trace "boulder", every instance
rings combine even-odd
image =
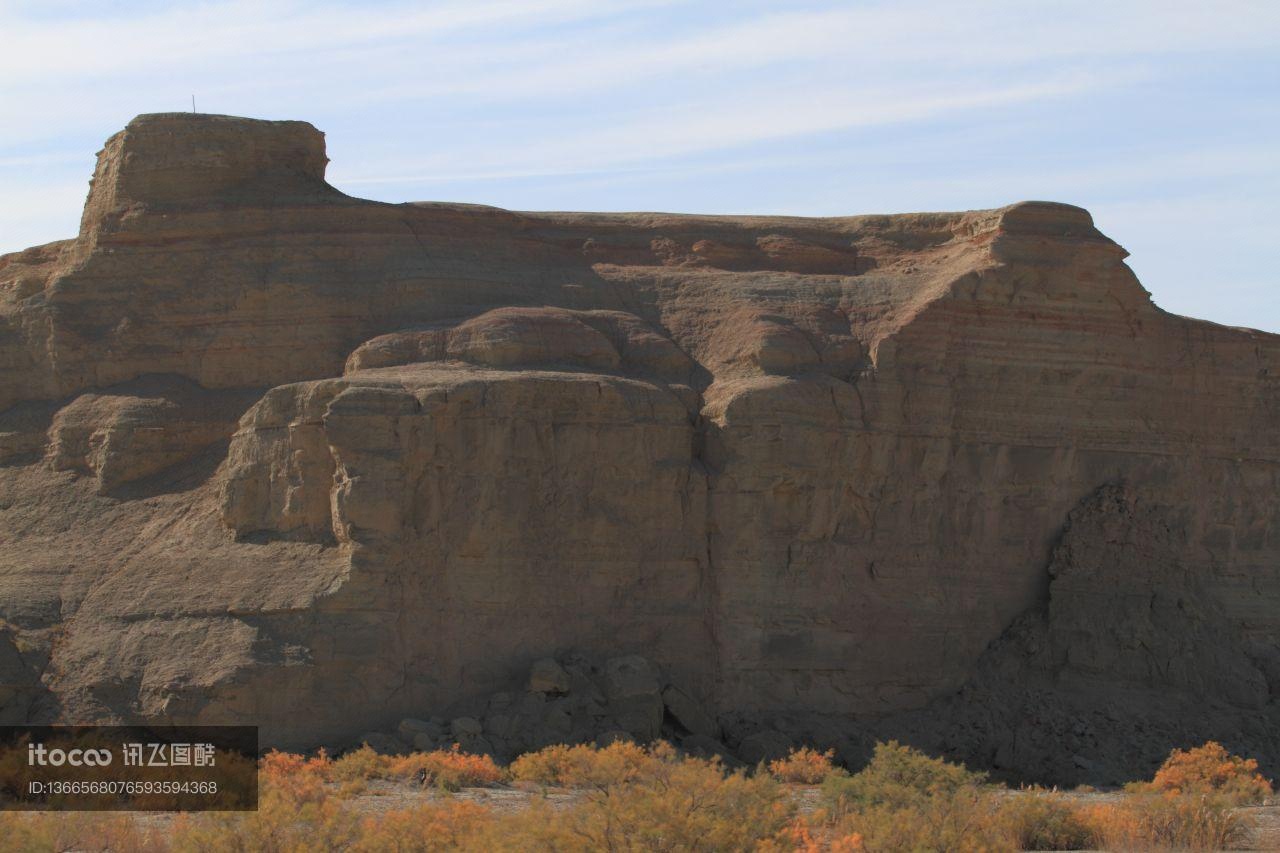
[[[617,743],[630,743],[635,742],[635,738],[629,732],[619,729],[610,729],[598,735],[595,739],[595,745],[602,748]]]
[[[751,766],[786,757],[794,746],[792,739],[781,732],[774,730],[761,730],[748,735],[739,742],[736,751],[741,760]]]
[[[409,751],[408,746],[401,740],[391,735],[378,732],[368,732],[359,737],[358,742],[362,745],[367,746],[379,754],[391,756],[404,754]]]
[[[691,734],[703,736],[712,739],[718,738],[720,734],[720,727],[713,716],[707,712],[703,706],[686,693],[673,685],[669,685],[662,691],[662,697],[666,710],[676,722]]]
[[[493,758],[498,757],[498,753],[490,739],[481,734],[466,734],[458,738],[456,742],[459,750],[464,753],[478,755],[487,755]]]
[[[545,658],[536,661],[532,664],[527,687],[532,692],[547,694],[564,694],[569,692],[571,684],[570,674],[558,663],[554,659]]]
[[[744,763],[732,754],[725,745],[715,738],[700,734],[690,734],[680,740],[680,748],[690,755],[702,758],[718,758],[725,767],[734,768],[744,766]]]
[[[662,724],[664,708],[658,672],[643,656],[631,655],[611,659],[606,662],[604,669],[604,692],[607,697],[610,716],[615,720],[619,729],[626,731],[642,742],[651,740],[658,736]]]
[[[412,744],[415,750],[428,752],[433,751],[446,745],[445,741],[449,739],[442,735],[434,735],[424,732],[413,735]]]
[[[455,738],[461,739],[466,737],[479,736],[483,733],[483,726],[481,722],[471,717],[456,717],[450,723],[449,732]]]
[[[606,696],[611,700],[641,698],[660,695],[661,687],[657,671],[647,659],[638,655],[629,655],[610,659],[605,664],[603,682]]]
[[[403,741],[415,743],[419,735],[424,735],[434,741],[442,737],[444,733],[443,727],[431,721],[411,718],[402,719],[397,728],[397,734]]]

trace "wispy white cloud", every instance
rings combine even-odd
[[[392,4],[332,3],[316,4],[290,0],[222,0],[210,3],[166,4],[146,14],[111,14],[111,5],[97,6],[77,17],[32,19],[8,13],[0,17],[9,44],[0,57],[0,75],[13,82],[32,77],[73,77],[86,74],[103,75],[136,71],[153,73],[160,68],[188,65],[214,59],[246,60],[256,56],[320,52],[351,45],[375,46],[390,42],[435,40],[458,31],[500,25],[505,28],[564,23],[589,19],[624,10],[660,6],[665,0],[614,0],[604,3],[587,0],[460,0],[428,4],[400,2]]]
[[[1280,156],[1268,142],[1280,131],[1280,107],[1251,76],[1213,78],[1234,63],[1280,66],[1280,4],[1272,0],[1127,0],[1121,3],[1006,0],[808,0],[791,4],[718,0],[326,0],[140,0],[120,5],[91,0],[0,0],[0,110],[13,119],[0,124],[0,251],[73,233],[95,145],[138,112],[184,109],[195,92],[202,110],[313,121],[329,134],[332,180],[343,189],[399,200],[435,192],[522,207],[643,208],[839,213],[910,207],[984,206],[1034,194],[1102,204],[1113,234],[1159,256],[1161,232],[1140,222],[1190,223],[1197,208],[1227,215],[1236,186],[1277,188]],[[1247,229],[1238,245],[1275,269],[1280,257]],[[1275,222],[1280,204],[1258,194],[1249,213]]]

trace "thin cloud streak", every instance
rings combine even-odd
[[[921,121],[957,112],[990,109],[1028,101],[1076,94],[1099,83],[1085,74],[1068,78],[980,91],[957,89],[950,92],[885,95],[874,91],[818,90],[805,93],[804,99],[789,98],[787,91],[751,92],[720,105],[703,103],[685,105],[679,112],[655,111],[629,118],[626,124],[604,129],[587,130],[570,140],[551,138],[527,144],[515,151],[503,146],[459,151],[455,166],[464,169],[460,174],[524,176],[566,174],[635,168],[635,164],[781,139],[852,128],[865,128]],[[429,180],[452,173],[449,165],[437,162],[405,180]],[[397,180],[389,175],[358,174],[338,179],[350,184],[390,183]],[[409,162],[396,167],[399,174],[412,176],[419,171]],[[505,171],[497,167],[514,161],[522,165]],[[591,163],[587,168],[574,168],[572,164]],[[468,163],[476,172],[464,171]]]
[[[357,4],[316,6],[278,0],[231,0],[185,8],[168,8],[150,15],[122,16],[97,15],[76,20],[28,21],[0,16],[10,46],[0,57],[0,76],[15,82],[28,77],[75,76],[90,73],[105,75],[127,71],[153,72],[159,67],[188,65],[193,62],[326,50],[342,46],[439,39],[454,32],[499,24],[506,28],[588,20],[620,11],[665,5],[665,0],[630,0],[602,3],[591,0],[478,0],[429,5],[400,3],[387,7]]]
[[[52,1],[0,6],[7,51],[0,55],[0,109],[21,119],[0,126],[0,252],[73,234],[95,149],[137,113],[186,109],[194,91],[202,111],[309,120],[327,133],[335,185],[389,200],[421,199],[434,193],[524,209],[640,209],[809,214],[987,207],[1026,197],[1051,197],[1106,209],[1108,232],[1144,257],[1181,257],[1185,238],[1146,225],[1175,210],[1188,228],[1199,204],[1225,216],[1233,205],[1266,223],[1280,219],[1280,153],[1265,143],[1280,133],[1280,5],[1267,0],[1133,0],[1114,4],[1005,0],[805,1],[795,4],[669,0],[450,0],[426,3],[277,0],[147,3],[124,15],[107,4]],[[1218,236],[1223,251],[1258,270],[1280,268],[1280,250],[1251,229]],[[1155,269],[1179,286],[1192,272],[1169,265]]]

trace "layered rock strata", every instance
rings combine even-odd
[[[993,643],[1037,613],[1048,652],[1030,653],[1039,684],[1087,698],[1109,684],[1165,697],[1206,695],[1274,721],[1280,685],[1279,338],[1171,315],[1159,309],[1083,209],[1033,201],[991,211],[818,219],[513,212],[467,205],[378,203],[349,198],[324,183],[324,137],[308,124],[164,113],[136,118],[101,151],[78,237],[0,259],[0,712],[6,719],[157,719],[261,724],[265,743],[297,747],[345,739],[519,683],[533,661],[577,650],[598,660],[641,652],[712,715],[814,714],[858,722],[937,707],[985,672]],[[1122,533],[1097,495],[1120,494],[1141,534]]]

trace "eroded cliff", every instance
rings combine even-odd
[[[734,720],[843,719],[849,729],[934,714],[931,731],[962,756],[1029,774],[1043,755],[1010,747],[999,723],[953,732],[957,700],[997,677],[1096,706],[1113,686],[1160,702],[1207,701],[1270,726],[1280,718],[1279,338],[1170,315],[1157,307],[1083,209],[1037,201],[981,212],[818,219],[511,212],[467,205],[377,203],[349,198],[324,183],[324,137],[308,124],[164,113],[136,118],[102,150],[78,237],[0,258],[0,699],[7,719],[161,719],[262,724],[264,741],[293,747],[335,741],[505,687],[533,661],[570,650],[598,656],[641,652],[705,706]]]

